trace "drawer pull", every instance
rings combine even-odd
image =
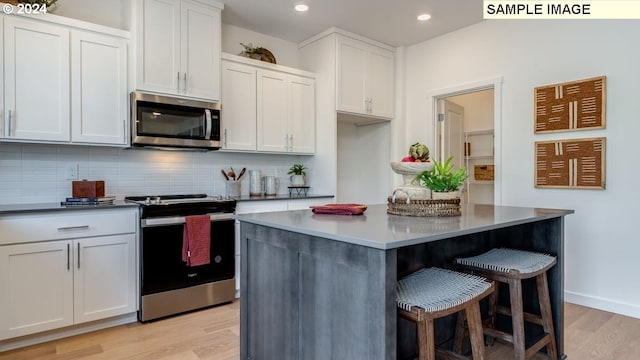
[[[70,244],[67,244],[67,270],[70,270]]]
[[[89,225],[86,225],[82,226],[78,226],[60,227],[56,229],[59,231],[78,230],[85,229],[89,229],[90,226]]]

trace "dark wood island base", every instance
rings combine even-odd
[[[396,317],[396,283],[399,278],[422,267],[434,266],[452,268],[452,258],[475,255],[495,247],[506,247],[547,253],[556,256],[558,263],[548,273],[554,324],[559,358],[563,358],[563,313],[564,217],[573,211],[480,205],[471,205],[464,208],[462,217],[442,218],[421,218],[386,215],[386,205],[373,205],[362,216],[317,215],[308,210],[238,215],[241,226],[241,359],[256,360],[319,359],[379,360],[411,359],[415,352],[415,326]],[[454,336],[455,318],[451,317],[437,323],[437,343],[445,343]],[[537,311],[536,295],[530,295],[535,283],[530,287],[525,284],[524,307]],[[542,332],[535,325],[526,328],[527,339],[534,341]]]

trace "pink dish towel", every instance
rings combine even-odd
[[[208,264],[210,263],[210,253],[211,241],[210,232],[211,230],[210,215],[196,215],[192,216],[186,216],[183,235],[182,260],[186,262],[187,266],[196,266]]]

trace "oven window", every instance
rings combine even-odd
[[[137,135],[142,136],[156,136],[195,139],[204,139],[206,131],[206,121],[205,114],[203,109],[167,104],[163,104],[139,101],[137,105]]]
[[[142,273],[142,295],[147,295],[159,292],[178,289],[210,282],[234,278],[235,273],[234,228],[234,219],[211,222],[211,243],[210,264],[192,267],[187,266],[182,260],[183,224],[166,226],[148,227],[142,229],[141,251],[142,255],[141,263]]]

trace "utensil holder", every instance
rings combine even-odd
[[[226,182],[225,186],[226,190],[226,195],[230,197],[240,197],[241,193],[241,182],[237,181],[233,181],[231,180]]]

